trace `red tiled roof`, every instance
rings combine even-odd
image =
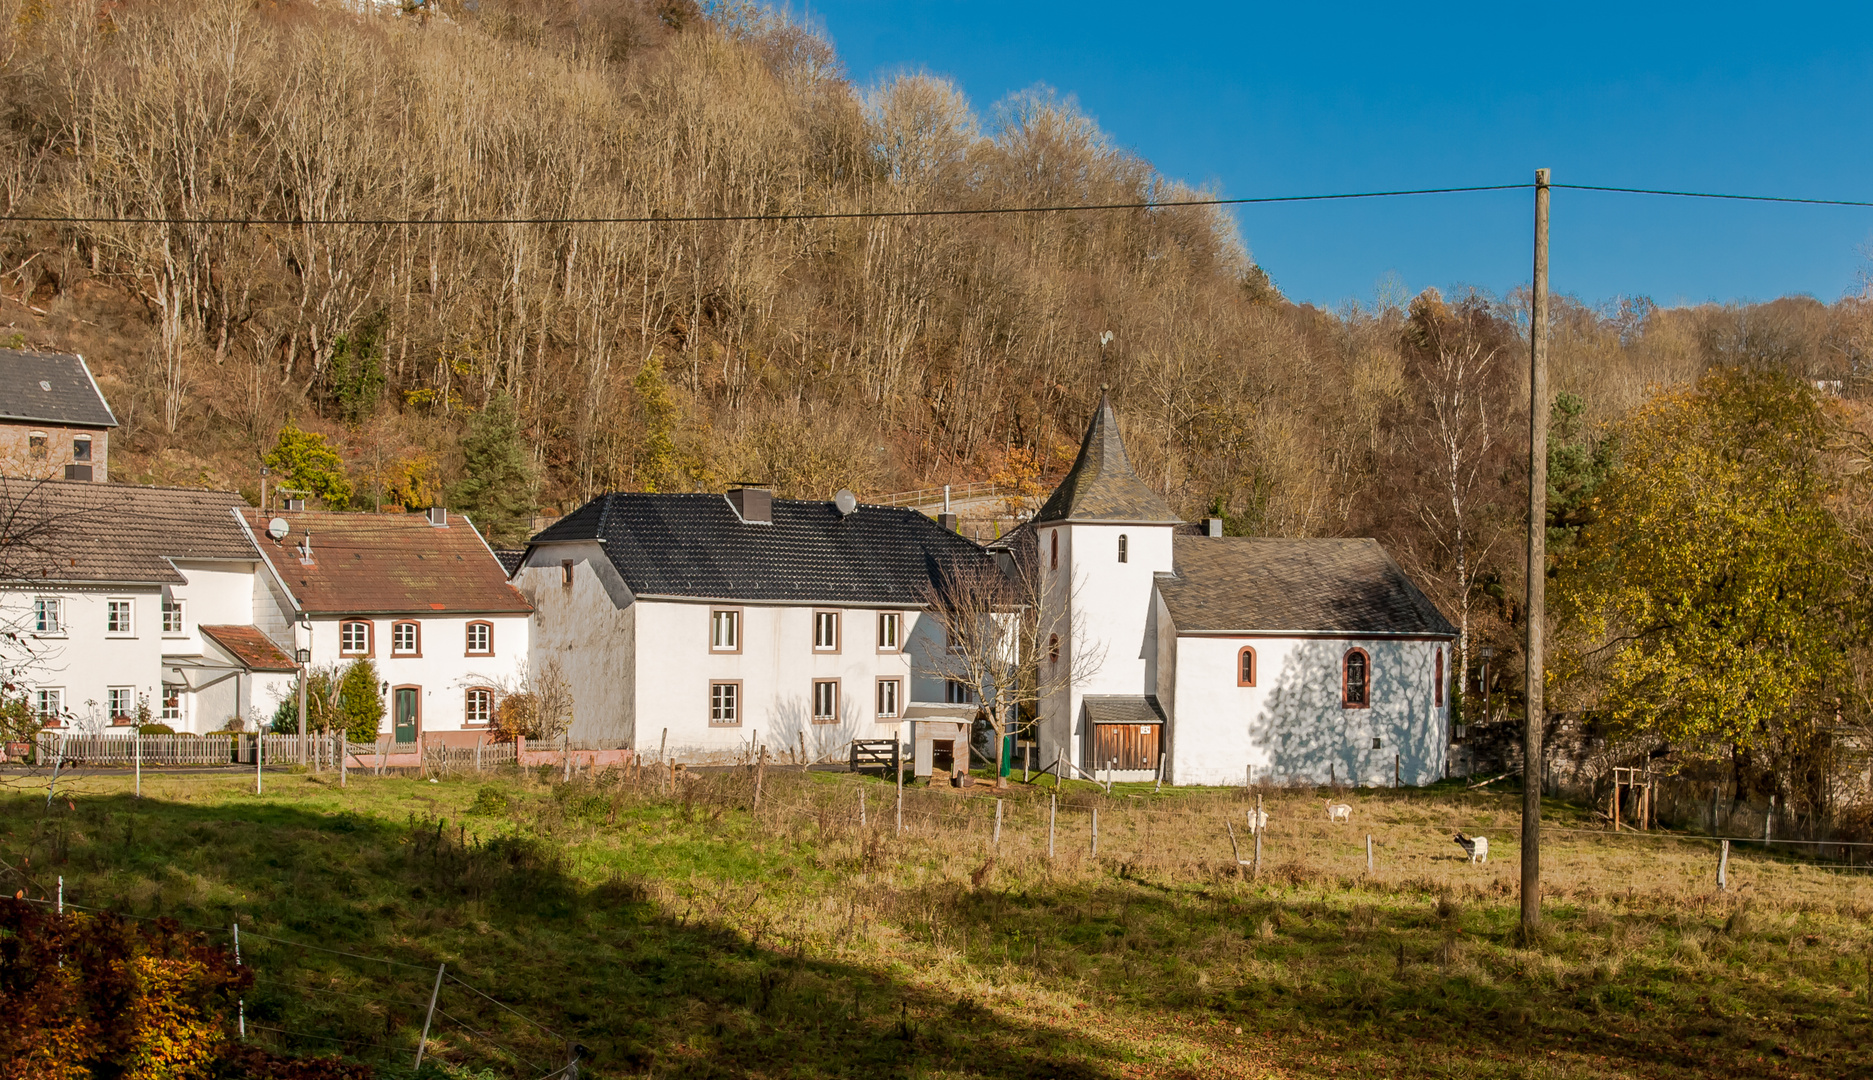
[[[201,625],[200,630],[228,651],[240,662],[253,671],[278,672],[297,671],[297,666],[292,658],[256,627],[249,625]]]
[[[509,583],[501,565],[469,521],[460,514],[448,513],[446,527],[431,526],[425,514],[360,514],[306,511],[266,514],[252,509],[243,511],[261,551],[302,612],[334,614],[400,614],[424,612],[491,614],[526,614],[533,609]],[[266,527],[273,516],[286,520],[288,531],[280,541],[270,538]],[[310,534],[311,559],[302,559],[302,547]]]

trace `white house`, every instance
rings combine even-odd
[[[1162,772],[1166,782],[1216,784],[1273,781],[1423,784],[1442,777],[1447,747],[1449,658],[1456,631],[1374,540],[1224,538],[1216,521],[1201,531],[1185,525],[1131,468],[1109,403],[1102,398],[1072,469],[1030,524],[1042,583],[1043,621],[1064,630],[1042,662],[1071,665],[1081,675],[1046,694],[1039,710],[1043,761],[1058,754],[1080,768],[1139,778]]]
[[[10,679],[23,686],[47,723],[93,729],[130,723],[143,702],[154,719],[180,730],[202,732],[249,720],[257,710],[265,712],[295,677],[290,655],[255,631],[257,553],[236,516],[244,500],[236,493],[76,482],[0,479],[0,511],[4,511],[9,550],[0,571],[0,619],[16,634],[5,654]]]
[[[944,729],[927,756],[965,766],[969,695],[931,675],[927,656],[944,645],[941,631],[924,611],[930,588],[947,566],[994,564],[979,546],[910,509],[775,498],[764,488],[740,488],[724,494],[612,493],[598,497],[533,537],[513,579],[535,608],[533,662],[557,658],[573,689],[575,739],[621,739],[645,755],[664,752],[689,761],[730,760],[762,743],[780,753],[805,747],[811,757],[835,754],[852,738],[912,738],[906,719]]]
[[[387,708],[383,734],[399,742],[466,742],[488,727],[501,692],[517,687],[530,649],[530,604],[511,586],[496,556],[466,517],[433,507],[428,513],[375,515],[294,510],[271,514],[243,507],[240,520],[266,572],[253,583],[259,628],[284,647],[309,649],[311,666],[343,665],[369,658],[377,669]]]

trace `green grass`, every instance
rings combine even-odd
[[[244,955],[261,976],[246,1005],[257,1037],[307,1052],[340,1046],[362,1059],[408,1065],[436,964],[589,1049],[587,1075],[1112,1077],[1237,1075],[1529,1077],[1759,1075],[1865,1076],[1873,887],[1836,869],[1733,853],[1731,894],[1713,892],[1707,844],[1579,832],[1587,815],[1557,805],[1547,848],[1547,932],[1532,944],[1517,938],[1512,794],[1359,792],[1352,827],[1328,827],[1314,793],[1272,793],[1262,875],[1252,879],[1232,863],[1220,820],[1245,808],[1240,793],[1116,787],[1111,798],[1076,784],[1062,798],[1054,860],[1045,858],[1046,792],[1025,788],[1007,796],[1002,847],[991,850],[992,802],[913,791],[903,838],[893,836],[889,786],[850,777],[768,773],[758,819],[745,773],[691,779],[677,801],[619,781],[548,784],[533,776],[453,782],[273,775],[259,798],[246,777],[147,777],[141,801],[118,779],[80,778],[51,808],[22,783],[0,792],[0,857],[32,880],[6,886],[49,894],[61,875],[70,901],[217,928],[241,921]],[[535,1076],[564,1059],[557,1040],[447,982],[430,1060],[495,1076]],[[1489,867],[1464,864],[1447,838],[1454,824],[1495,838]],[[397,967],[263,941],[261,934],[408,963]],[[1101,807],[1101,858],[1090,858],[1087,809]],[[1379,872],[1364,875],[1364,834],[1379,841]],[[868,829],[856,827],[859,788],[868,790]]]

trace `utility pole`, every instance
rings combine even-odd
[[[1535,231],[1531,323],[1530,414],[1528,544],[1526,593],[1525,694],[1526,704],[1521,835],[1521,926],[1524,932],[1534,931],[1540,923],[1540,826],[1543,774],[1545,579],[1546,571],[1545,538],[1548,423],[1549,419],[1547,337],[1548,326],[1550,169],[1537,169],[1535,185]]]

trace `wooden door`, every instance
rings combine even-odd
[[[397,743],[414,743],[417,737],[418,725],[418,689],[405,687],[395,689],[393,698],[394,738]]]
[[[1121,771],[1152,771],[1157,768],[1160,725],[1120,724],[1098,724],[1095,729],[1095,752],[1090,767],[1096,772],[1111,767]]]

